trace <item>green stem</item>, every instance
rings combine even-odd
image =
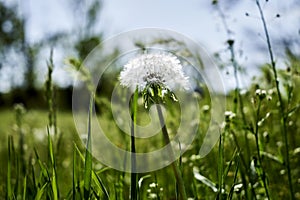
[[[131,153],[132,151],[131,158],[131,200],[137,200],[137,173],[135,173],[136,171],[136,157],[135,152],[136,154],[135,141],[135,126],[137,122],[137,103],[138,95],[138,91],[137,88],[134,94],[132,105],[132,115],[131,134]]]
[[[258,134],[259,127],[258,125],[260,112],[261,104],[261,100],[259,100],[259,102],[256,114],[255,127],[255,133],[254,131],[256,147],[257,151],[257,155],[259,163],[259,165],[262,171],[262,174],[258,174],[261,176],[262,175],[263,186],[264,186],[267,198],[268,199],[270,199],[268,188],[266,181],[265,173],[262,165],[262,161],[260,151],[259,141]]]
[[[245,124],[247,124],[247,122],[245,114],[243,109],[244,107],[243,100],[240,93],[240,86],[238,76],[238,65],[235,58],[234,47],[234,43],[232,42],[233,43],[229,43],[229,47],[231,55],[231,60],[234,70],[234,76],[236,84],[235,93],[234,104],[235,106],[234,111],[237,115],[237,106],[239,103],[239,109],[242,116],[243,122]],[[246,154],[247,152],[246,158],[249,158],[250,152],[248,137],[247,131],[244,131],[244,136],[246,147]],[[247,159],[247,164],[249,164],[249,159]]]
[[[224,156],[224,133],[221,133],[219,139],[219,153],[218,151],[219,156],[218,163],[218,180],[219,184],[218,193],[218,199],[223,199],[222,192],[222,191],[224,187],[224,179],[223,172]]]
[[[182,178],[180,169],[179,168],[174,161],[173,163],[172,161],[171,166],[175,175],[176,180],[178,184],[179,191],[181,199],[185,200],[187,197],[184,185],[184,182]],[[167,129],[165,125],[165,123],[164,119],[160,105],[157,104],[156,106],[160,122],[160,124],[162,128],[163,137],[165,144],[166,145],[170,144],[170,140]],[[175,160],[175,156],[171,146],[168,146],[169,155],[171,160]]]
[[[85,199],[89,199],[90,198],[91,190],[92,169],[92,164],[93,166],[92,159],[92,139],[91,135],[92,121],[94,97],[94,96],[93,92],[90,97],[89,107],[88,114],[88,122],[87,127],[88,137],[86,147],[86,153],[84,163],[84,197]],[[50,142],[50,136],[48,136]]]
[[[235,94],[233,103],[234,107],[233,109],[234,113],[238,114],[238,108],[240,112],[243,120],[243,124],[247,124],[247,122],[245,114],[243,109],[244,107],[243,101],[242,97],[240,93],[240,86],[238,76],[238,64],[235,57],[234,45],[234,41],[231,37],[231,30],[230,30],[226,20],[226,17],[224,13],[220,7],[219,4],[215,4],[217,5],[217,11],[218,11],[228,38],[227,42],[229,47],[231,59],[230,60],[234,69],[234,77],[236,85],[235,88]],[[249,171],[248,168],[250,161],[249,159],[250,155],[250,148],[248,136],[248,132],[244,129],[244,138],[246,149],[246,155],[245,157],[241,152],[241,157],[244,161],[243,163],[246,170],[244,171]],[[244,184],[246,195],[247,197],[248,195],[247,184]],[[245,161],[244,157],[248,160]],[[251,184],[252,189],[253,189],[253,185]],[[248,176],[252,176],[250,175],[248,174]]]
[[[257,7],[258,7],[261,19],[263,24],[263,28],[265,33],[270,59],[275,81],[278,98],[280,106],[281,117],[282,131],[282,137],[284,142],[285,148],[285,164],[287,172],[288,179],[290,192],[290,198],[291,200],[295,199],[294,196],[293,186],[292,181],[291,171],[289,157],[289,151],[287,133],[286,119],[286,115],[283,101],[281,93],[279,88],[279,84],[276,67],[271,44],[270,39],[269,33],[267,27],[264,15],[262,9],[260,5],[259,0],[256,0]]]

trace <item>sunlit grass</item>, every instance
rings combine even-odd
[[[199,102],[199,126],[192,120],[188,122],[190,128],[196,131],[196,137],[186,152],[170,166],[149,173],[128,173],[116,170],[98,161],[93,153],[92,149],[101,150],[101,154],[112,154],[101,147],[101,141],[96,141],[97,137],[93,137],[94,124],[99,123],[105,136],[114,144],[123,150],[140,153],[151,152],[165,146],[177,133],[182,113],[179,103],[166,104],[145,109],[142,95],[135,93],[131,116],[138,125],[144,126],[151,122],[149,111],[158,114],[160,122],[165,121],[166,125],[153,136],[146,139],[134,138],[119,128],[115,120],[124,120],[121,114],[126,108],[120,106],[116,108],[121,119],[115,118],[109,109],[112,103],[105,97],[95,95],[96,107],[102,111],[92,116],[92,102],[88,113],[77,114],[83,119],[76,124],[87,128],[78,132],[71,111],[60,111],[55,98],[55,88],[52,82],[53,63],[51,54],[48,64],[48,74],[45,86],[48,110],[25,109],[20,103],[13,108],[7,108],[0,111],[0,199],[129,199],[130,195],[134,199],[180,199],[186,196],[193,199],[300,199],[300,179],[300,94],[297,90],[300,86],[300,59],[287,50],[285,70],[277,68],[266,24],[260,4],[256,0],[266,37],[270,63],[261,68],[262,74],[254,79],[248,88],[241,90],[239,83],[239,65],[236,59],[235,44],[229,33],[227,43],[230,60],[230,64],[234,69],[235,88],[226,94],[226,113],[218,113],[225,120],[219,127],[220,139],[209,154],[203,158],[198,154],[211,121],[211,99],[208,89],[203,86],[204,96],[192,92],[188,93]],[[88,89],[93,90],[90,74],[81,67]],[[185,106],[187,113],[193,113],[196,108],[192,106]],[[225,19],[222,19],[226,30],[230,32]],[[81,62],[74,59],[77,71]],[[131,129],[131,134],[137,134],[136,129]],[[135,161],[131,156],[132,166],[133,170]],[[169,156],[174,156],[171,148]],[[217,5],[219,1],[213,1]]]

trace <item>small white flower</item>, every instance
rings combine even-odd
[[[139,91],[143,91],[148,84],[155,83],[163,85],[166,89],[173,90],[177,87],[182,88],[188,91],[189,86],[188,77],[184,75],[181,64],[178,58],[170,54],[156,53],[150,53],[138,56],[130,60],[124,67],[120,74],[120,84],[123,86],[128,87],[134,90],[138,88]]]
[[[209,111],[210,107],[209,105],[204,105],[202,108],[203,111],[205,112]]]
[[[190,158],[191,161],[195,161],[200,159],[201,158],[200,155],[197,155],[193,154]]]
[[[236,114],[231,111],[225,111],[225,115],[226,119],[232,119],[236,117]]]
[[[259,95],[259,97],[261,100],[265,98],[267,94],[266,90],[257,89],[255,92],[258,97]]]
[[[255,91],[256,95],[259,95],[257,96],[261,95],[261,89],[258,89]]]
[[[154,188],[158,185],[155,183],[150,183],[149,186],[150,188]]]

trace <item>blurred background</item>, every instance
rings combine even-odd
[[[210,1],[150,0],[125,0],[121,1],[113,0],[68,0],[64,1],[54,0],[0,0],[0,108],[10,107],[16,103],[23,103],[26,107],[43,109],[47,106],[44,96],[44,84],[47,73],[47,61],[49,64],[50,51],[53,50],[53,61],[54,65],[53,80],[56,87],[57,98],[60,109],[70,109],[71,105],[72,85],[72,77],[65,61],[71,57],[83,61],[92,49],[106,39],[122,32],[140,28],[153,27],[168,29],[178,32],[189,37],[199,43],[211,56],[220,67],[225,79],[226,86],[228,90],[235,87],[232,78],[233,69],[225,65],[229,63],[228,48],[228,41],[231,40],[235,42],[236,59],[241,67],[241,87],[247,87],[252,78],[260,73],[259,68],[265,63],[270,61],[266,55],[267,46],[257,8],[254,0],[240,1],[236,0]],[[300,52],[299,44],[300,40],[300,2],[296,0],[284,1],[266,1],[262,3],[269,28],[278,67],[283,67],[287,51],[298,56]]]

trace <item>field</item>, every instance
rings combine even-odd
[[[272,87],[272,79],[269,86],[266,78],[271,74],[271,70],[266,67],[264,76],[258,78],[260,84],[253,83],[247,91],[233,91],[226,96],[227,106],[228,111],[224,114],[224,121],[219,142],[207,156],[202,158],[198,155],[210,118],[209,96],[204,96],[199,102],[201,121],[196,137],[191,146],[176,162],[181,171],[187,196],[194,199],[245,199],[266,199],[285,199],[289,197],[290,189],[288,173],[291,173],[291,182],[296,200],[299,196],[300,159],[299,140],[299,95],[294,88],[299,87],[299,76],[294,73],[300,61],[295,61],[290,66],[291,70],[279,70],[281,76],[286,78],[289,84],[282,97],[285,115],[279,109],[276,88]],[[0,183],[1,198],[16,199],[73,199],[80,199],[86,197],[104,199],[128,199],[131,185],[130,173],[123,172],[104,166],[95,159],[92,160],[92,169],[88,167],[86,159],[91,161],[77,133],[71,112],[56,112],[57,135],[54,134],[53,126],[49,130],[49,110],[26,110],[19,104],[13,109],[0,111],[1,126],[1,176]],[[138,185],[137,192],[140,199],[176,199],[178,195],[178,183],[174,176],[171,166],[153,172],[137,174]],[[125,149],[129,148],[130,140],[129,136],[121,138],[118,132],[110,131],[108,137],[120,143]],[[147,146],[142,151],[147,151],[152,147],[163,145],[158,137],[149,143],[137,143],[137,150]],[[98,117],[103,119],[100,123],[109,130],[114,130],[112,126],[113,122],[110,114],[103,114]],[[286,130],[282,131],[282,115],[284,115]],[[174,123],[171,119],[166,125],[172,129]],[[86,176],[90,176],[90,185],[86,186]],[[147,114],[138,112],[140,116]],[[92,175],[87,175],[88,169]]]
[[[215,65],[202,56],[203,51],[198,51],[198,46],[180,34],[167,30],[157,31],[164,37],[156,38],[157,29],[143,29],[121,34],[100,45],[101,36],[88,35],[73,46],[78,54],[78,58],[64,58],[70,74],[80,75],[73,89],[65,89],[54,83],[53,79],[54,73],[53,48],[47,61],[48,72],[44,85],[34,88],[34,63],[35,49],[22,40],[22,49],[27,48],[25,55],[29,67],[27,84],[0,95],[0,199],[18,200],[36,199],[115,199],[119,200],[156,199],[186,199],[190,200],[207,199],[227,200],[236,199],[258,200],[283,199],[300,199],[300,96],[298,89],[300,85],[300,58],[297,52],[299,41],[281,41],[286,45],[280,58],[275,56],[261,2],[255,0],[259,16],[254,18],[263,25],[259,36],[264,38],[263,46],[258,53],[265,53],[266,63],[261,63],[257,76],[253,77],[248,85],[241,86],[241,80],[247,73],[248,68],[239,64],[237,43],[216,0],[211,2],[220,17],[228,37],[220,52],[214,54]],[[217,85],[220,81],[216,72],[223,72],[231,81],[230,90],[212,92],[209,83]],[[88,68],[89,64],[100,70],[102,78],[96,87],[93,82],[98,74]],[[113,49],[118,42],[128,45],[131,41],[134,50]],[[141,36],[145,43],[133,40],[130,34]],[[195,68],[205,71],[215,80],[204,77]],[[89,14],[93,17],[95,11],[92,4]],[[74,94],[84,87],[86,92]],[[83,106],[85,110],[78,110],[79,106]],[[172,91],[180,86],[182,90]],[[101,66],[110,66],[109,70]],[[253,17],[247,12],[246,17]],[[278,13],[275,18],[281,18]],[[211,70],[216,65],[216,71]],[[187,87],[193,82],[193,87]]]

